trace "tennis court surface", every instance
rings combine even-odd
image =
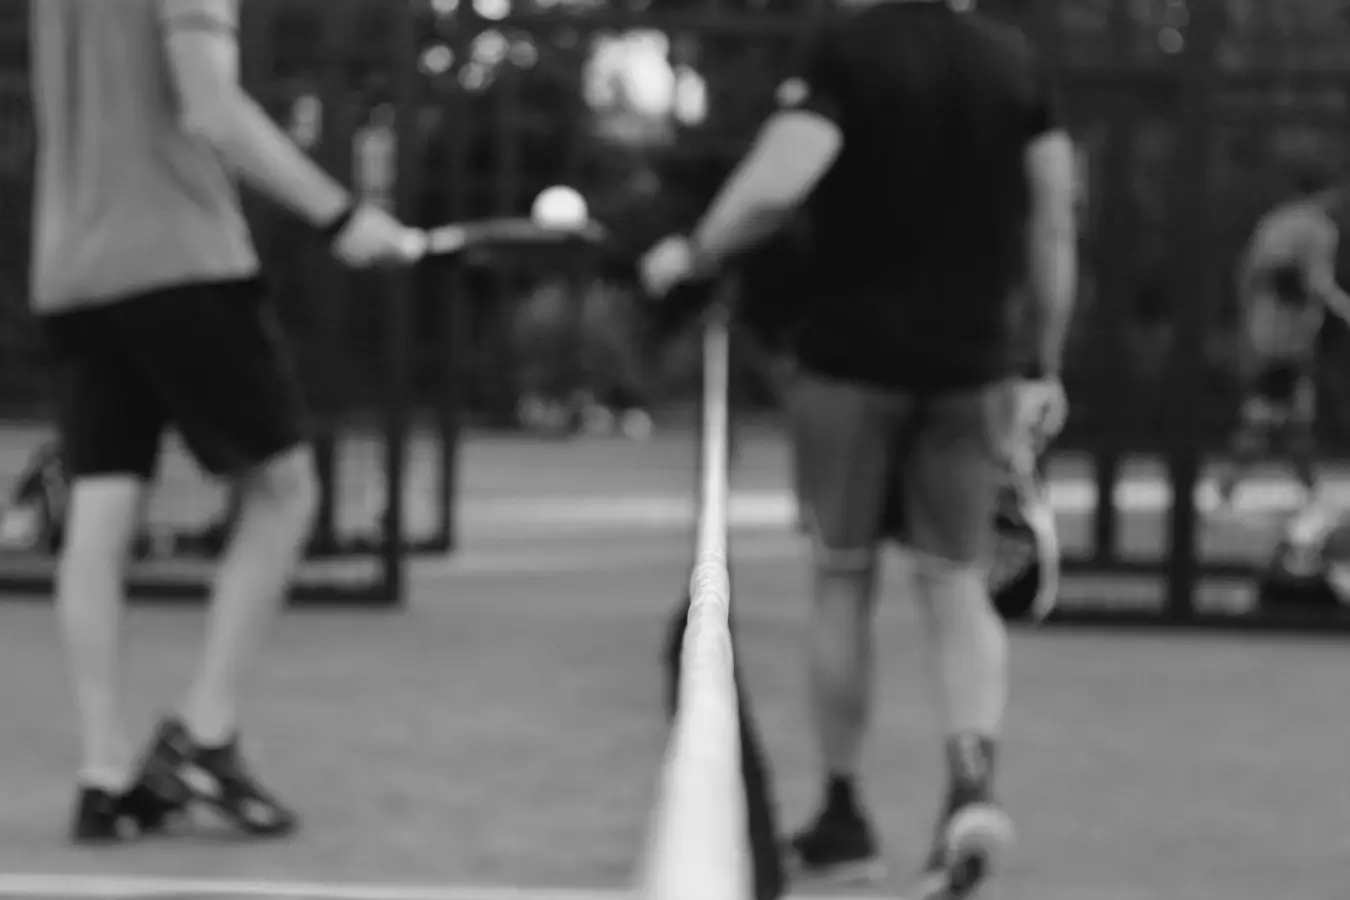
[[[256,844],[206,833],[97,852],[71,849],[62,843],[75,761],[72,715],[51,611],[39,603],[0,604],[0,898],[298,898],[302,900],[605,900],[622,895],[641,844],[665,738],[657,660],[666,618],[687,576],[693,443],[676,435],[645,445],[602,442],[556,444],[484,439],[466,451],[465,550],[457,559],[417,562],[412,605],[402,614],[300,611],[282,621],[249,710],[257,766],[306,813],[306,830],[289,844]],[[1022,841],[996,893],[1007,900],[1343,900],[1350,849],[1350,792],[1344,789],[1350,657],[1343,640],[1053,631],[1015,635],[1013,713],[1002,764],[1004,796],[1019,821]],[[735,590],[748,683],[776,770],[786,825],[799,824],[815,800],[814,752],[807,734],[801,654],[807,578],[785,524],[791,512],[782,450],[765,438],[747,442],[734,482],[747,491],[733,508]],[[923,686],[916,624],[893,575],[881,618],[882,690],[864,781],[896,875],[876,896],[896,896],[925,848],[941,770]],[[198,610],[143,606],[130,613],[131,718],[141,729],[178,698],[202,625]],[[1156,486],[1144,473],[1126,532],[1157,540]],[[1067,527],[1082,528],[1077,468],[1056,478]],[[803,884],[802,897],[829,893]]]

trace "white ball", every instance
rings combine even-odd
[[[553,186],[541,192],[532,205],[532,217],[535,223],[543,227],[552,228],[578,228],[584,226],[588,220],[588,210],[585,200],[578,191],[566,186]]]

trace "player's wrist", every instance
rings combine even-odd
[[[721,259],[714,253],[693,234],[685,239],[690,257],[690,267],[691,275],[694,280],[702,280],[716,277],[721,269]]]
[[[1053,380],[1060,378],[1060,368],[1058,364],[1042,360],[1035,360],[1025,365],[1021,373],[1023,377],[1029,380]]]
[[[318,234],[325,244],[330,245],[336,242],[354,218],[358,210],[358,204],[349,201],[327,220],[317,227]]]

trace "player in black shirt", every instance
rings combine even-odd
[[[928,633],[950,775],[937,835],[916,895],[925,898],[970,898],[1013,833],[1011,823],[994,798],[991,779],[1006,697],[1006,634],[989,601],[984,575],[1007,450],[1025,424],[1052,434],[1062,425],[1067,404],[1057,375],[1076,282],[1073,147],[1055,118],[1046,83],[1022,38],[976,15],[957,14],[940,0],[886,0],[845,13],[822,32],[800,75],[779,88],[780,107],[691,236],[666,239],[649,253],[642,268],[653,292],[715,270],[801,209],[814,233],[817,292],[796,332],[795,350],[802,369],[791,412],[816,555],[815,603],[810,637],[813,696],[826,780],[822,810],[791,843],[801,867],[820,874],[874,874],[881,856],[854,788],[872,688],[872,623],[877,547],[886,537],[903,540],[914,558],[914,584]],[[1037,352],[1031,372],[1014,371],[1013,288],[1021,282],[1029,289]]]

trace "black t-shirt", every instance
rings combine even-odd
[[[1024,265],[1024,230],[1028,196],[1023,153],[1032,139],[1058,126],[1046,82],[1021,35],[977,15],[955,13],[942,2],[882,2],[832,21],[814,45],[801,74],[779,87],[780,108],[809,110],[833,120],[844,136],[841,153],[808,202],[805,212],[814,241],[814,298],[802,320],[795,349],[804,367],[822,374],[898,388],[936,390],[974,386],[1003,378],[1012,370],[1014,298]]]

